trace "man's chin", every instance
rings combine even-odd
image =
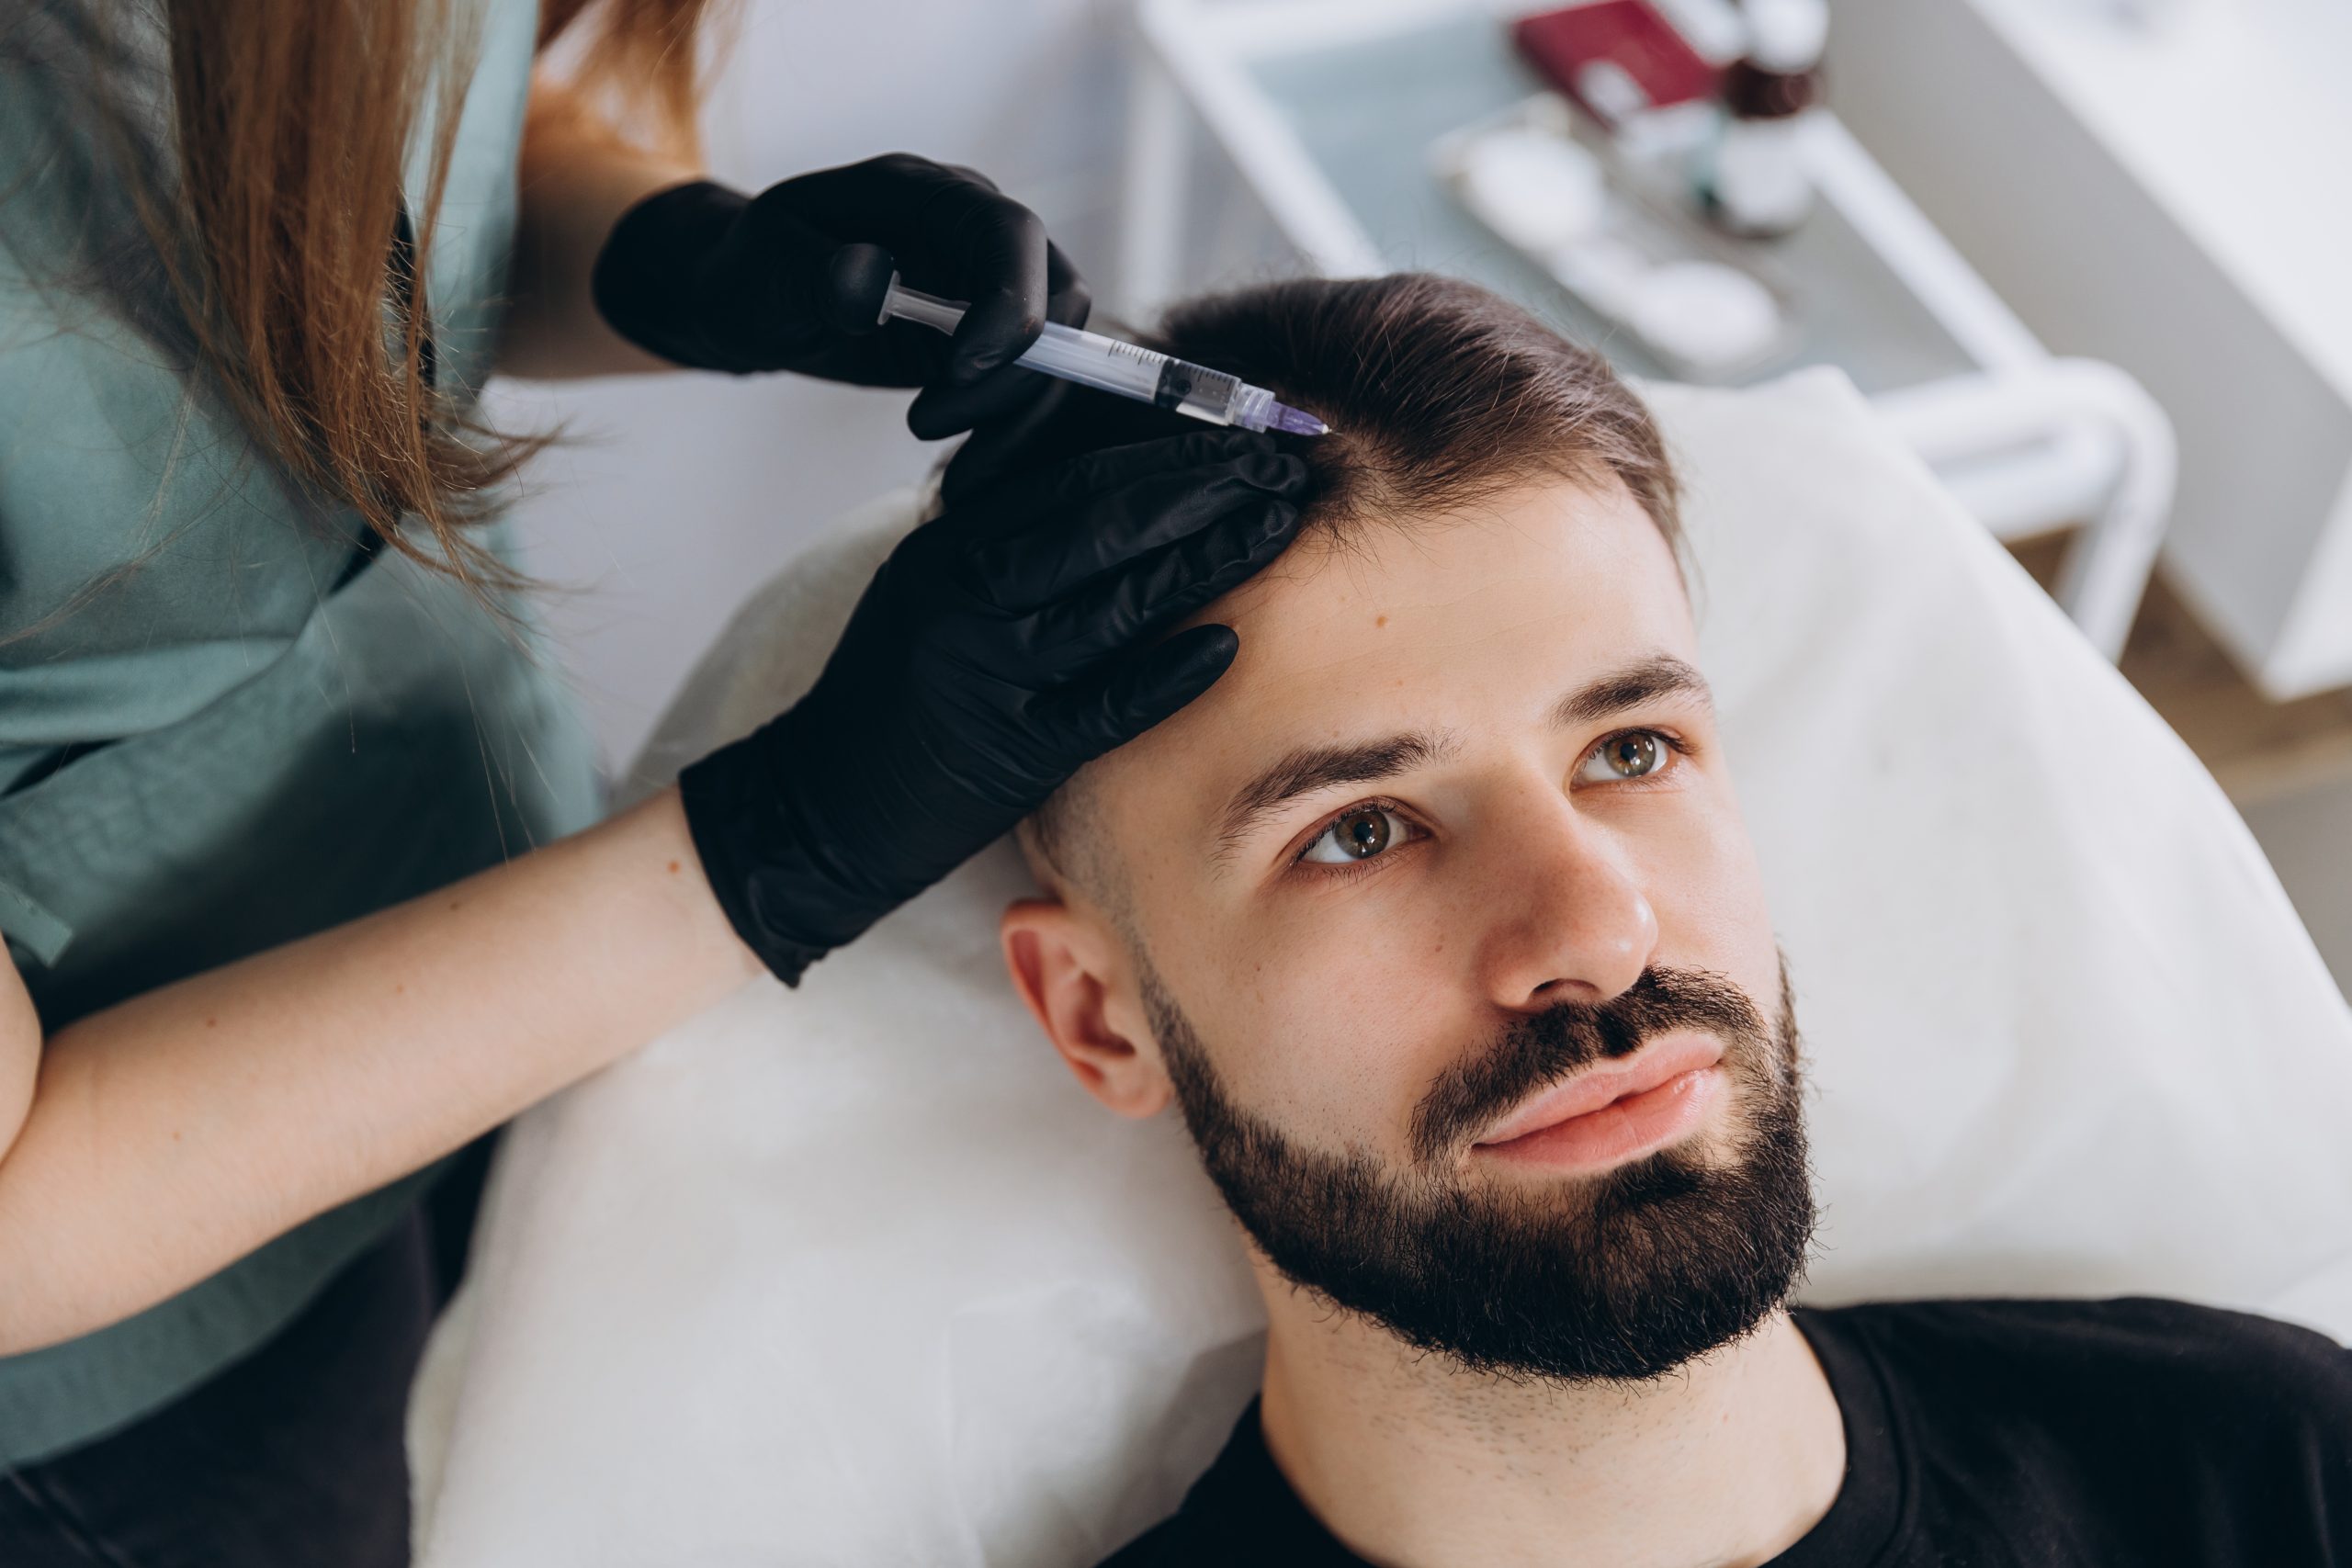
[[[1751,1332],[1784,1303],[1803,1275],[1815,1219],[1796,1077],[1773,1071],[1774,1055],[1793,1056],[1792,1025],[1759,1031],[1729,1055],[1712,1115],[1655,1147],[1637,1142],[1617,1161],[1506,1171],[1484,1156],[1398,1168],[1363,1155],[1334,1153],[1296,1139],[1227,1095],[1173,999],[1145,993],[1188,1127],[1212,1179],[1268,1263],[1288,1280],[1417,1348],[1474,1371],[1577,1383],[1647,1382]],[[1453,1120],[1491,1124],[1487,1111]]]
[[[1498,1190],[1485,1182],[1406,1196],[1364,1170],[1294,1171],[1308,1183],[1302,1204],[1237,1188],[1212,1170],[1261,1254],[1287,1280],[1413,1348],[1467,1371],[1575,1384],[1647,1382],[1747,1335],[1782,1305],[1801,1277],[1815,1215],[1798,1142],[1767,1138],[1770,1169],[1747,1161],[1731,1171],[1713,1168],[1687,1146],[1662,1150],[1601,1173]],[[1329,1223],[1302,1227],[1297,1222],[1312,1211]]]

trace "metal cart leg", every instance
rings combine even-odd
[[[2082,530],[2069,549],[2053,595],[2090,641],[2110,659],[2120,654],[2146,587],[2168,520],[2177,476],[2177,453],[2170,421],[2144,389],[2119,367],[2093,360],[2058,359],[1882,394],[1872,403],[1899,437],[1942,473],[1961,501],[1997,536],[2005,538],[2079,523]]]
[[[1131,320],[1145,320],[1173,299],[1178,289],[1187,182],[1190,125],[1183,99],[1163,67],[1147,50],[1136,51],[1124,162],[1114,312]]]

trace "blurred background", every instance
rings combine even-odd
[[[1550,12],[1471,0],[750,0],[718,58],[706,130],[717,176],[752,189],[791,174],[899,149],[980,167],[1038,213],[1096,288],[1098,321],[1143,319],[1173,296],[1290,273],[1429,267],[1476,276],[1558,321],[1635,374],[1740,385],[1820,363],[1842,368],[2206,760],[2265,847],[2340,981],[2352,987],[2352,0],[1596,0]],[[616,770],[741,598],[845,509],[921,476],[939,456],[904,434],[901,394],[684,375],[575,386],[494,385],[493,418],[571,437],[537,465],[517,514],[533,571],[558,586],[545,613]]]

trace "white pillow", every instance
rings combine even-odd
[[[1089,1564],[1172,1508],[1255,1386],[1258,1308],[1227,1225],[1173,1120],[1136,1126],[1101,1111],[1070,1079],[1007,988],[994,919],[1026,879],[1003,845],[813,970],[797,994],[765,980],[520,1122],[501,1157],[469,1288],[474,1331],[436,1346],[438,1399],[455,1409],[424,1551],[428,1568],[661,1563]],[[2009,559],[1881,431],[1841,376],[1816,372],[1745,394],[1656,388],[1652,398],[1690,479],[1704,655],[1793,972],[1810,1057],[1824,1247],[1805,1298],[2154,1292],[2267,1310],[2352,1336],[2352,1021],[2253,842],[2198,763]],[[869,509],[752,601],[692,680],[648,757],[648,780],[771,714],[808,682],[865,577],[914,513],[905,495]]]

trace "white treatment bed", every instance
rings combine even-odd
[[[1071,1082],[1003,981],[994,916],[1026,882],[1001,845],[786,989],[765,979],[517,1122],[498,1162],[469,1286],[437,1338],[412,1414],[424,1568],[818,1563],[1087,1565],[1172,1508],[1255,1385],[1257,1305],[1235,1242],[1177,1124],[1119,1122]],[[1744,393],[1656,389],[1654,401],[1690,478],[1703,652],[1798,990],[1824,1224],[1806,1301],[1951,1295],[2159,1293],[2266,1311],[2352,1337],[2352,1021],[2253,841],[2195,759],[1834,372]],[[866,575],[913,513],[904,495],[870,506],[748,603],[680,695],[632,782],[640,790],[781,707],[810,680]]]

